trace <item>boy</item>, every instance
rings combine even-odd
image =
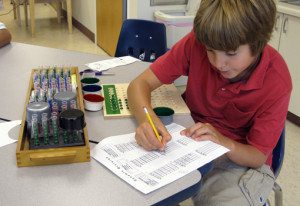
[[[151,109],[150,95],[151,91],[162,85],[171,83],[181,75],[188,75],[188,80],[186,90],[183,95],[187,105],[196,124],[182,131],[181,134],[199,141],[210,140],[231,149],[228,153],[213,162],[213,169],[202,178],[202,187],[193,200],[196,205],[263,205],[274,183],[274,176],[270,168],[272,160],[272,151],[276,144],[284,126],[292,87],[291,80],[287,66],[277,51],[267,45],[273,29],[276,12],[276,4],[271,0],[202,0],[194,21],[194,29],[169,51],[155,62],[145,71],[130,83],[128,90],[129,105],[139,125],[136,131],[136,142],[147,150],[163,149],[171,137],[164,126]],[[143,106],[147,107],[162,138],[161,143],[157,140],[143,112]]]
[[[11,35],[10,33],[2,22],[0,22],[0,47],[5,46],[5,45],[10,43],[11,39]]]

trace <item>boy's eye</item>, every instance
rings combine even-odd
[[[235,51],[230,51],[225,53],[227,54],[225,55],[232,56],[233,56],[237,54],[237,52]]]
[[[229,56],[233,56],[237,54],[237,51],[224,51],[225,54]],[[211,48],[206,47],[207,52],[212,52],[215,51]]]

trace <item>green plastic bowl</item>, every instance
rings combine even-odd
[[[168,107],[157,107],[152,110],[155,112],[155,113],[160,119],[164,125],[168,125],[172,123],[173,121],[174,110]]]

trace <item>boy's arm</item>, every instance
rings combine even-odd
[[[215,128],[211,124],[207,123],[201,123],[199,122],[194,125],[182,131],[181,134],[192,138],[196,140],[196,141],[200,141],[209,140],[219,144],[231,150],[227,154],[228,158],[232,161],[239,165],[255,168],[257,168],[261,166],[266,162],[267,156],[252,145],[243,144],[235,141],[223,135]]]
[[[5,46],[3,45],[9,44],[11,40],[11,35],[10,33],[7,29],[3,28],[5,29],[0,29],[0,47]]]
[[[246,166],[254,168],[257,168],[263,165],[266,161],[268,156],[266,155],[256,148],[254,146],[240,143],[227,138],[227,140],[231,141],[231,151],[227,153],[228,158],[232,160],[234,162],[240,165]]]
[[[226,147],[231,151],[227,153],[229,159],[238,164],[244,166],[255,168],[259,167],[265,163],[269,155],[273,150],[279,138],[285,123],[291,91],[291,89],[288,89],[287,92],[269,101],[270,103],[265,105],[260,113],[255,119],[251,129],[247,135],[247,140],[248,144],[243,144],[235,141],[223,135],[215,128],[211,124],[207,123],[201,123],[199,122],[189,128],[182,131],[181,134],[188,136],[198,141],[203,140],[210,140]],[[279,90],[275,90],[276,92]]]
[[[151,104],[151,92],[157,88],[162,85],[162,84],[149,67],[148,69],[144,71],[144,72],[131,82],[129,86],[127,91],[128,97],[128,102],[131,113],[134,115],[138,123],[138,127],[136,130],[136,142],[147,150],[162,149],[165,147],[166,142],[170,140],[171,137],[162,123],[153,111]],[[144,112],[143,107],[147,108],[149,113],[152,118],[155,125],[158,131],[162,138],[161,142],[158,141],[152,129]]]
[[[151,107],[151,92],[157,88],[162,85],[162,84],[153,73],[150,68],[146,70],[130,83],[127,91],[130,110],[131,112],[135,117],[139,125],[140,124],[147,120],[143,111],[143,106],[147,107],[149,111]],[[153,113],[152,109],[149,113]]]

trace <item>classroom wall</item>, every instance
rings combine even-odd
[[[128,19],[137,18],[137,0],[127,0],[127,17]]]
[[[73,13],[73,18],[74,18],[83,25],[96,35],[96,0],[72,0],[72,4],[73,8],[72,7]],[[64,5],[63,4],[63,9],[66,10],[66,6]]]
[[[96,0],[74,0],[72,1],[73,5],[73,17],[82,24],[95,34],[96,34]]]

